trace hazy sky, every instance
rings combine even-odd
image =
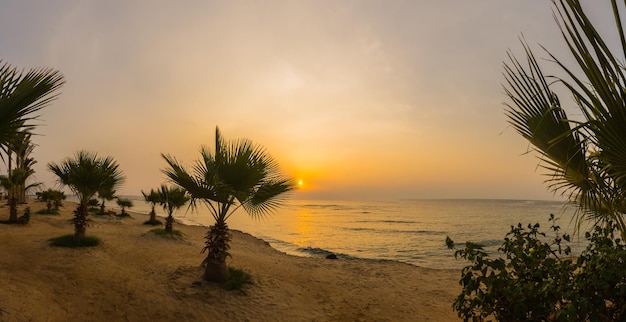
[[[0,6],[0,59],[20,68],[49,67],[60,70],[67,79],[60,98],[42,112],[35,151],[37,179],[54,188],[54,178],[45,168],[49,162],[59,162],[82,148],[115,158],[128,178],[120,194],[137,195],[166,181],[160,170],[166,165],[159,153],[167,153],[189,163],[198,158],[201,145],[213,146],[216,125],[227,139],[248,138],[266,147],[286,172],[305,183],[292,198],[383,199],[414,198],[484,198],[551,199],[535,154],[523,155],[530,147],[507,123],[504,115],[503,64],[508,49],[521,55],[521,33],[541,57],[546,57],[536,44],[541,43],[558,55],[565,52],[548,0],[277,1],[54,0],[3,0]],[[608,18],[607,1],[595,1],[593,9]]]

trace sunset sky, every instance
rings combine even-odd
[[[276,1],[54,0],[4,0],[0,6],[0,59],[20,68],[49,67],[62,71],[67,81],[58,100],[42,111],[35,141],[36,179],[54,188],[54,178],[45,168],[49,162],[59,162],[82,148],[117,159],[128,180],[119,193],[132,196],[166,182],[161,170],[165,165],[159,153],[168,153],[188,163],[198,158],[201,145],[213,146],[216,125],[227,139],[248,138],[266,147],[286,173],[302,181],[302,188],[291,196],[298,199],[498,198],[517,199],[559,199],[546,190],[535,153],[525,154],[530,146],[508,125],[504,114],[503,65],[509,49],[524,59],[519,39],[521,33],[541,57],[545,57],[538,44],[563,57],[566,53],[553,17],[550,0]],[[594,1],[592,13],[609,22],[608,1]]]

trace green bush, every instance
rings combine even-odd
[[[98,237],[92,236],[87,236],[82,239],[75,239],[73,234],[70,234],[50,239],[50,245],[54,246],[63,247],[73,248],[82,247],[90,247],[99,245],[101,241]]]
[[[229,279],[222,283],[224,287],[229,290],[234,290],[243,291],[244,286],[249,284],[253,284],[252,276],[248,273],[240,269],[235,268],[230,266],[228,267],[230,275]]]
[[[160,220],[156,219],[154,220],[147,220],[142,224],[155,226],[162,225],[162,222]]]
[[[127,218],[134,219],[130,214],[125,212],[125,213],[116,214],[115,216],[118,218]]]
[[[555,224],[554,216],[550,215],[554,238],[548,238],[546,234],[539,231],[540,224],[528,225],[525,229],[520,223],[507,234],[502,245],[499,249],[500,257],[491,259],[481,246],[467,241],[464,248],[455,250],[455,256],[468,260],[471,264],[463,268],[459,284],[464,288],[454,302],[453,307],[464,320],[482,321],[485,317],[494,317],[500,321],[620,321],[626,319],[626,247],[620,239],[614,238],[615,227],[612,223],[605,227],[598,227],[584,236],[590,243],[579,257],[567,257],[571,251],[569,246],[562,245],[570,240],[568,235],[559,233],[560,227]],[[450,249],[454,249],[454,242],[448,237],[446,243]]]
[[[57,209],[52,208],[48,211],[49,210],[45,208],[37,211],[36,213],[42,215],[59,215],[59,210]]]
[[[183,233],[178,230],[166,231],[165,229],[161,228],[156,228],[149,231],[157,235],[166,236],[181,236],[182,238]]]
[[[17,222],[20,224],[28,224],[30,220],[30,218],[31,212],[30,207],[26,207],[23,215],[19,217],[18,216]]]

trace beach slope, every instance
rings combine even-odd
[[[334,260],[290,256],[271,248],[267,243],[248,234],[233,231],[230,265],[252,274],[255,283],[239,291],[229,291],[217,284],[201,281],[202,270],[199,266],[203,258],[202,250],[206,228],[176,224],[174,228],[184,233],[183,238],[165,238],[149,233],[151,226],[143,225],[147,215],[133,213],[131,218],[115,220],[93,216],[86,234],[98,236],[102,241],[101,246],[79,249],[69,249],[49,246],[48,239],[73,232],[71,217],[74,204],[67,201],[58,216],[34,214],[45,207],[44,203],[29,201],[33,213],[28,225],[0,225],[0,321],[457,321],[456,313],[452,311],[451,304],[460,291],[458,270],[433,270],[390,261]],[[8,208],[4,204],[0,208],[0,220],[8,219]]]

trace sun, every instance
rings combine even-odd
[[[298,186],[301,187],[303,186],[303,180],[298,180]]]

